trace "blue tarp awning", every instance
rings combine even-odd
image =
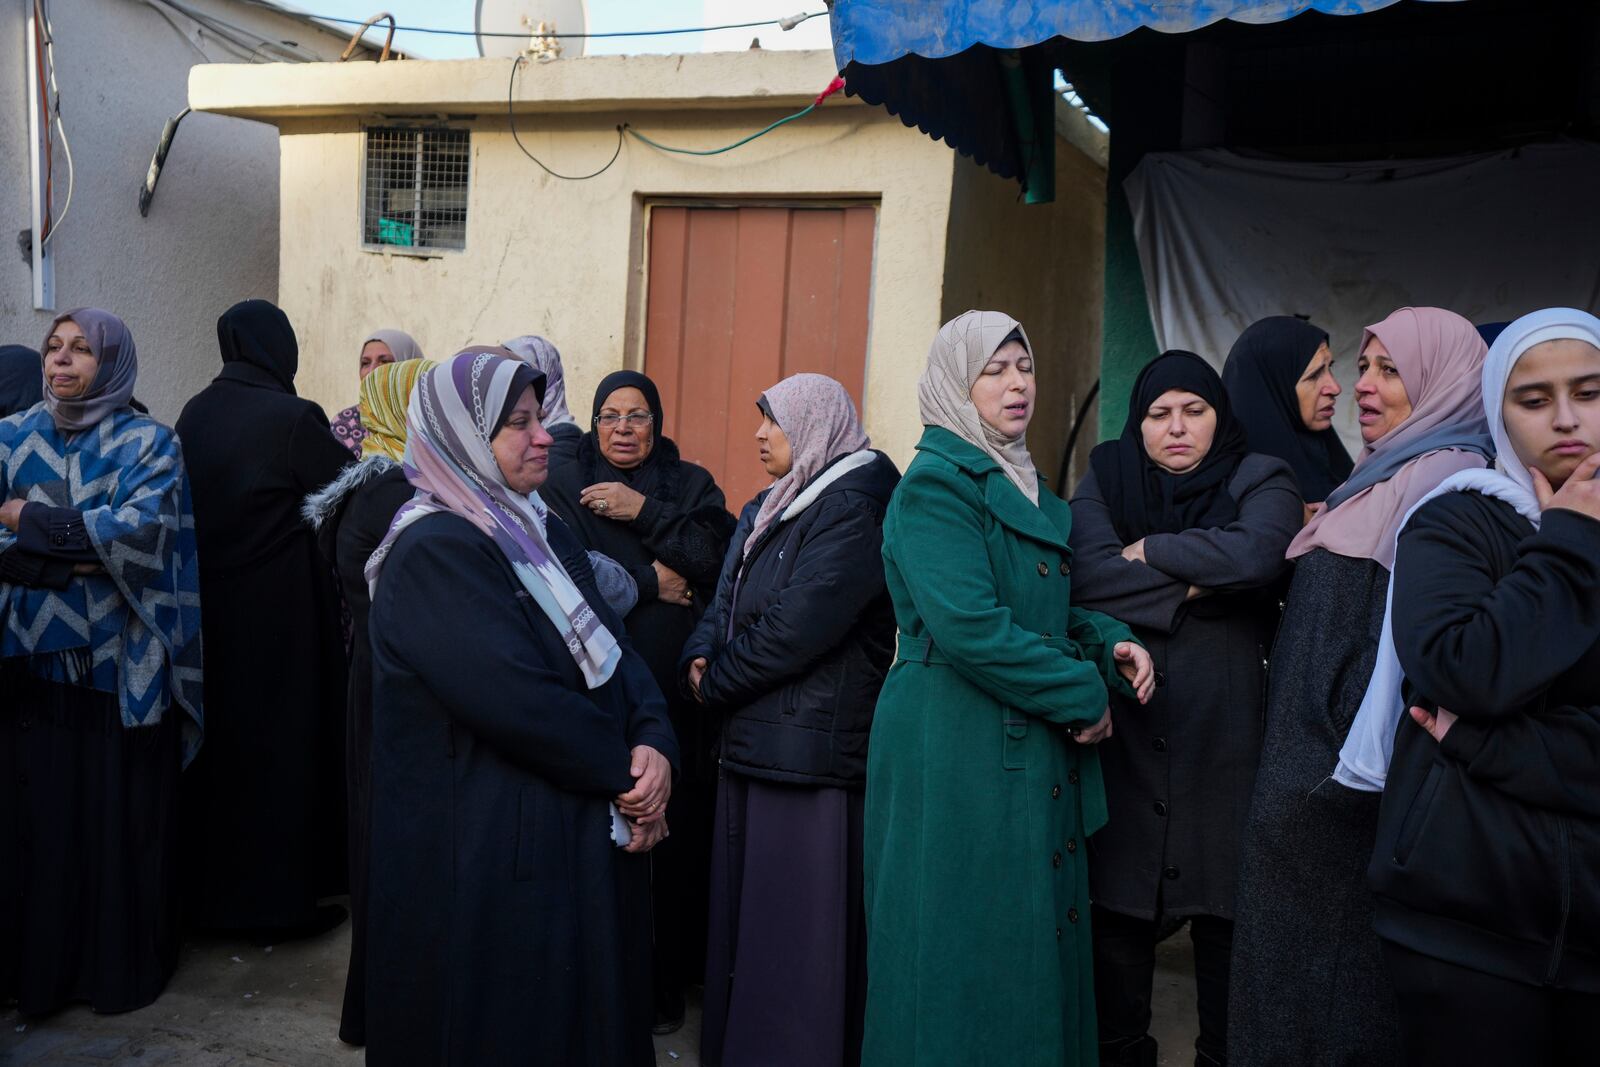
[[[852,63],[879,65],[913,54],[930,60],[955,55],[978,43],[1000,49],[1019,49],[1060,37],[1083,41],[1110,40],[1144,27],[1169,34],[1187,32],[1224,20],[1261,24],[1283,21],[1309,11],[1338,15],[1360,14],[1390,6],[1399,0],[1052,0],[835,0],[830,14],[835,53],[841,71]]]
[[[834,0],[830,14],[835,56],[850,93],[878,105],[1005,177],[1022,180],[1031,200],[1047,199],[1053,143],[1053,50],[1045,46],[1056,40],[1106,41],[1143,29],[1175,34],[1192,31],[1223,20],[1260,24],[1280,22],[1310,11],[1331,15],[1356,15],[1391,6],[1399,0]]]

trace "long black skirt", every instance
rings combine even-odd
[[[726,772],[719,785],[712,853],[708,954],[701,1055],[708,1067],[779,1066],[842,1067],[859,1064],[866,991],[865,929],[862,880],[862,792],[836,788],[783,785]]]
[[[177,848],[181,710],[169,709],[159,725],[128,730],[122,724],[115,695],[35,678],[17,660],[0,665],[0,825],[0,1003],[15,998],[23,1015],[43,1016],[74,1002],[85,1002],[98,1012],[122,1012],[146,1006],[158,997],[175,968],[179,946]]]

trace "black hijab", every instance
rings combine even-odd
[[[678,459],[676,445],[664,436],[664,413],[658,389],[651,379],[641,372],[622,369],[606,376],[597,387],[593,400],[590,427],[579,447],[579,457],[588,467],[591,483],[606,480],[621,482],[646,495],[671,499],[676,488],[675,470]],[[606,400],[617,390],[630,387],[638,389],[644,396],[652,417],[653,444],[649,454],[638,467],[625,470],[613,467],[605,458],[599,447],[596,421]]]
[[[1308,322],[1292,316],[1272,316],[1249,325],[1234,344],[1222,370],[1222,379],[1245,431],[1250,450],[1283,459],[1292,466],[1305,501],[1320,502],[1349,477],[1355,464],[1334,428],[1314,432],[1304,425],[1295,388],[1318,348],[1330,339],[1326,332]]]
[[[1152,533],[1173,533],[1192,529],[1225,526],[1239,516],[1237,506],[1227,486],[1247,450],[1243,428],[1234,416],[1228,394],[1215,370],[1195,353],[1177,350],[1164,353],[1141,370],[1130,397],[1128,415],[1120,438],[1100,444],[1091,452],[1091,466],[1119,537],[1128,545]],[[1147,411],[1163,393],[1178,389],[1202,397],[1216,410],[1217,424],[1210,449],[1195,467],[1183,475],[1167,472],[1150,459],[1144,447],[1141,426]]]
[[[29,409],[43,399],[43,372],[40,352],[20,345],[0,345],[0,418]]]
[[[253,299],[235,304],[220,316],[217,323],[219,345],[224,366],[243,364],[265,372],[272,382],[291,395],[295,394],[294,381],[298,366],[298,346],[296,336],[287,316],[280,308],[265,300]]]

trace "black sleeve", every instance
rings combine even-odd
[[[812,505],[819,510],[798,547],[792,576],[758,620],[736,633],[711,659],[701,682],[701,693],[708,707],[739,708],[807,671],[844,640],[868,606],[886,590],[882,559],[882,518],[871,509],[845,500]]]
[[[0,550],[0,584],[10,584],[59,590],[67,588],[74,574],[72,561],[59,560],[29,552],[16,544],[4,550]]]
[[[1469,775],[1527,804],[1593,819],[1600,818],[1600,790],[1593,788],[1600,761],[1600,707],[1561,706],[1494,722],[1459,719],[1446,734],[1441,746],[1445,753],[1465,764]]]
[[[681,502],[669,502],[647,497],[638,515],[629,524],[641,537],[643,544],[663,563],[677,572],[704,595],[716,581],[736,522],[728,512],[724,494],[707,472],[696,466],[684,463],[685,483]],[[646,599],[641,585],[641,600]]]
[[[22,507],[17,534],[17,547],[28,553],[70,563],[99,563],[99,556],[90,541],[81,511],[75,508],[55,507],[37,502],[29,502]]]
[[[403,542],[386,563],[371,612],[377,670],[383,660],[406,665],[445,707],[451,718],[511,762],[565,789],[611,797],[632,789],[628,738],[622,723],[586,695],[567,686],[562,674],[542,660],[542,644],[530,631],[524,607],[508,584],[502,560],[491,540],[473,531],[438,530],[442,520],[430,520],[435,526]]]
[[[1177,533],[1152,534],[1145,538],[1144,556],[1148,564],[1186,583],[1217,591],[1235,591],[1260,587],[1274,581],[1288,566],[1286,555],[1289,544],[1303,526],[1304,504],[1288,465],[1280,463],[1239,497],[1237,518],[1226,526],[1190,529]]]
[[[333,434],[321,409],[309,404],[291,431],[289,442],[289,459],[292,476],[301,492],[308,493],[318,490],[335,479],[344,468],[353,461],[352,453]]]
[[[686,642],[680,658],[679,676],[686,676],[689,665],[697,658],[705,658],[709,662],[721,645],[728,628],[728,621],[732,608],[732,591],[742,560],[743,547],[752,529],[759,507],[759,498],[745,507],[728,547],[712,598]]]
[[[623,621],[601,595],[588,552],[572,530],[557,516],[549,524],[549,540],[568,574],[602,622],[618,641],[622,654],[614,677],[622,687],[628,709],[627,740],[629,748],[646,745],[665,755],[675,772],[681,767],[679,748],[665,700],[647,665],[632,646]]]
[[[1109,509],[1102,497],[1092,470],[1084,476],[1070,502],[1072,521],[1068,543],[1073,552],[1071,595],[1074,604],[1099,611],[1130,625],[1143,627],[1163,633],[1172,633],[1191,584],[1145,563],[1125,559],[1120,555],[1125,547],[1115,530]]]
[[[1545,513],[1540,531],[1518,543],[1516,564],[1498,579],[1480,542],[1494,534],[1486,528],[1481,504],[1468,499],[1477,494],[1451,493],[1424,504],[1401,533],[1397,549],[1391,619],[1397,655],[1408,682],[1429,699],[1465,719],[1500,719],[1519,715],[1600,638],[1600,552],[1600,522],[1559,508]]]

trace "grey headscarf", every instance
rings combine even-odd
[[[918,383],[919,409],[924,426],[940,426],[975,446],[997,462],[1008,479],[1036,506],[1038,502],[1038,476],[1023,436],[1008,439],[983,421],[971,399],[971,388],[986,365],[1014,331],[1031,356],[1033,349],[1020,323],[1002,312],[971,310],[942,326],[930,349],[927,366]]]
[[[111,413],[130,404],[137,376],[137,359],[134,341],[126,325],[119,317],[105,310],[93,308],[75,308],[57,316],[46,335],[44,349],[48,349],[49,338],[63,322],[71,320],[79,327],[97,360],[98,369],[89,387],[81,397],[64,400],[55,396],[48,379],[49,353],[44,355],[42,373],[44,401],[57,428],[65,432],[78,432],[94,426]]]
[[[396,329],[379,329],[371,332],[363,341],[360,347],[363,351],[367,343],[378,341],[388,346],[395,362],[400,362],[425,358],[422,350],[416,341],[406,332]]]
[[[546,429],[561,424],[578,425],[568,409],[563,369],[559,352],[553,344],[543,337],[535,335],[524,335],[504,342],[504,347],[545,375],[546,382],[542,424]]]

